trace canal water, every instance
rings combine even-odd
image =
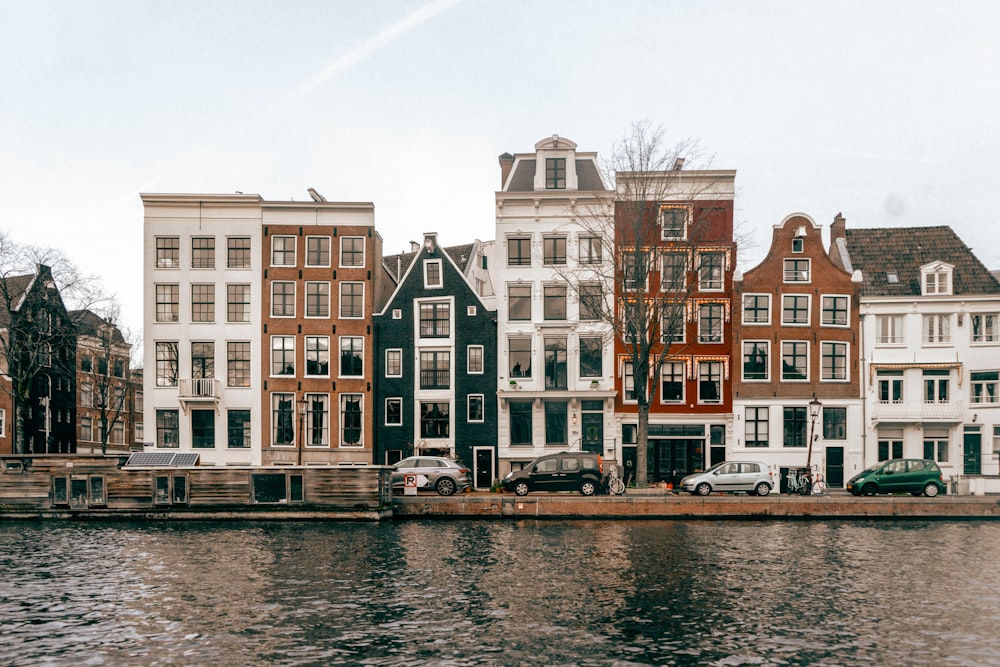
[[[844,521],[498,521],[382,522],[378,523],[4,523],[0,527],[0,665],[616,665],[1000,665],[1000,522]]]

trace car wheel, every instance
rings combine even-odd
[[[442,477],[438,479],[436,486],[437,494],[444,496],[449,496],[455,493],[457,486],[454,480],[448,477]]]
[[[696,494],[702,496],[708,496],[711,492],[711,488],[709,484],[705,482],[701,482],[703,483],[698,484],[695,490]]]
[[[597,489],[596,483],[590,480],[584,480],[580,487],[580,493],[585,496],[591,496],[595,494]]]
[[[874,496],[878,494],[878,489],[876,485],[872,483],[867,483],[869,484],[865,484],[861,491],[862,495],[869,496]]]
[[[757,485],[755,489],[755,494],[759,496],[767,496],[770,492],[770,486],[766,483],[762,482]]]
[[[939,487],[935,484],[931,482],[926,484],[923,492],[925,496],[930,497],[934,497],[938,495],[940,491]]]
[[[530,490],[529,485],[525,481],[520,481],[515,484],[514,489],[515,494],[519,496],[524,496],[528,494]]]

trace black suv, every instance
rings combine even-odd
[[[603,486],[602,464],[601,457],[597,454],[586,452],[562,452],[541,456],[521,470],[509,472],[503,480],[503,486],[506,491],[512,491],[521,497],[532,491],[578,491],[585,496],[590,496],[602,490]]]

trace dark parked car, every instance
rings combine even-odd
[[[410,474],[415,475],[418,489],[432,489],[442,496],[449,496],[471,486],[471,478],[469,469],[459,461],[443,457],[425,456],[413,456],[402,460],[395,465],[391,474],[391,484],[394,492],[403,490],[406,475]]]
[[[933,497],[945,491],[941,470],[933,460],[919,459],[895,459],[881,462],[856,475],[848,481],[846,489],[856,496],[861,495],[872,496],[883,493],[908,493]]]
[[[509,472],[503,480],[503,486],[506,491],[512,491],[521,497],[532,491],[576,491],[586,496],[593,495],[603,489],[602,461],[598,454],[583,452],[563,452],[541,456],[521,470]]]

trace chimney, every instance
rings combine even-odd
[[[830,229],[831,229],[831,245],[838,240],[845,239],[846,237],[846,220],[842,215],[842,213],[838,212],[835,217]]]
[[[501,169],[501,190],[505,185],[513,166],[514,158],[510,153],[504,153],[499,156],[499,162]]]

